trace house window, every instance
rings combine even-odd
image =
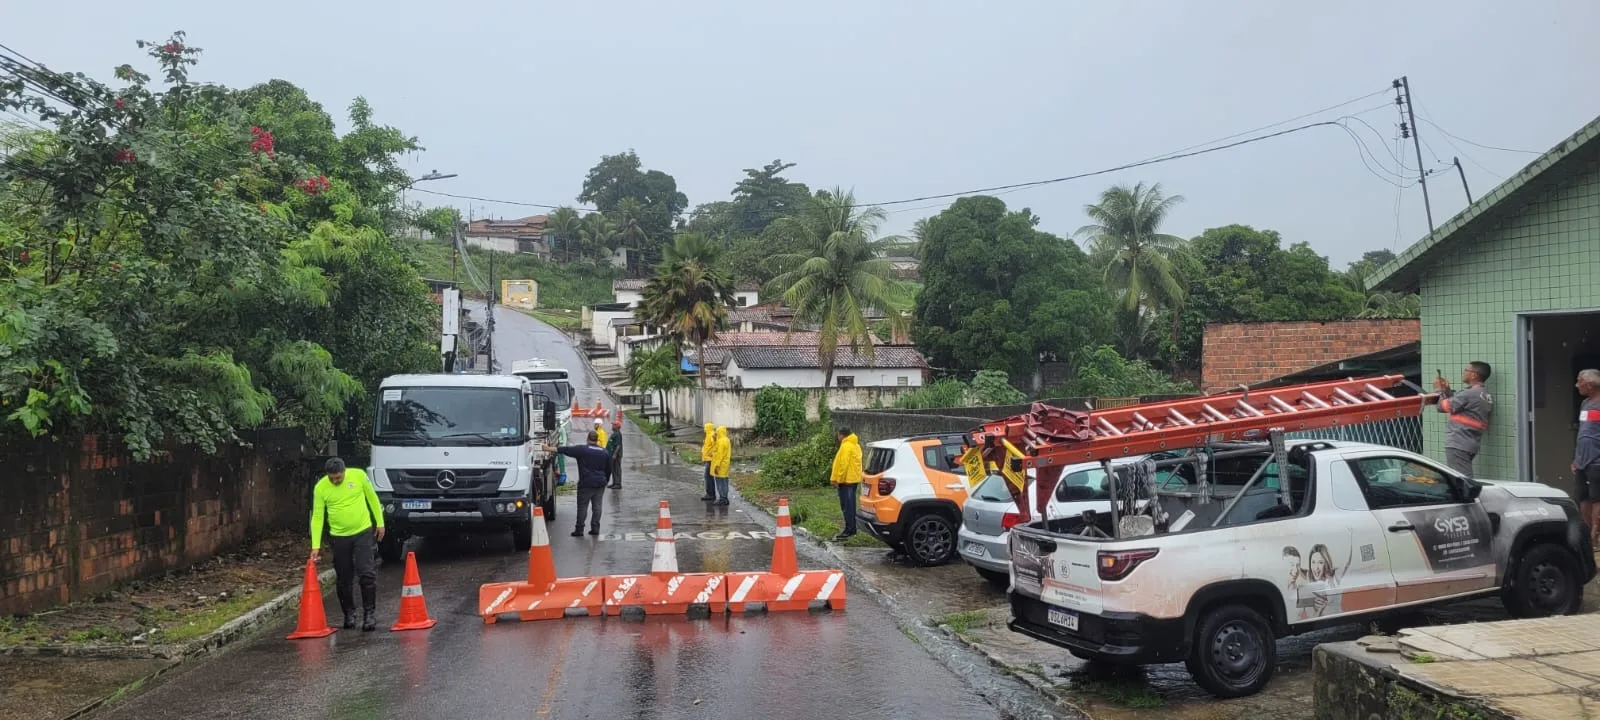
[[[736,299],[736,305],[740,307],[745,307],[748,303],[748,297],[743,295],[739,295]]]
[[[905,387],[909,385],[909,378],[906,376],[898,376],[897,381],[897,386]]]
[[[838,376],[836,379],[838,388],[845,389],[854,388],[854,376]]]

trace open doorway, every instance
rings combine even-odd
[[[1577,373],[1584,369],[1600,369],[1600,311],[1568,314],[1530,315],[1522,317],[1525,342],[1517,385],[1527,399],[1518,403],[1525,431],[1519,434],[1519,442],[1523,443],[1524,471],[1532,474],[1527,478],[1573,493],[1576,487],[1570,465],[1575,449],[1578,411],[1582,400],[1574,386]]]

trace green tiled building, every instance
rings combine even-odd
[[[1461,371],[1468,361],[1483,360],[1494,368],[1488,387],[1495,400],[1494,418],[1474,468],[1479,478],[1537,480],[1572,492],[1574,485],[1570,469],[1579,399],[1573,386],[1578,369],[1600,368],[1600,121],[1598,117],[1405,251],[1372,278],[1377,290],[1420,292],[1422,303],[1422,356],[1424,379],[1430,381],[1438,369],[1459,388]],[[1443,458],[1444,417],[1430,411],[1424,419],[1425,449],[1432,457]]]

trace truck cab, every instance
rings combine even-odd
[[[557,408],[555,427],[543,428],[540,421],[540,429],[550,434],[550,445],[564,446],[569,444],[568,439],[571,427],[574,392],[567,369],[551,366],[542,358],[513,361],[511,374],[528,380],[536,401],[542,405],[546,401],[553,402]]]
[[[378,549],[385,560],[400,560],[406,537],[441,533],[510,531],[516,549],[526,551],[532,538],[532,506],[543,506],[547,519],[553,516],[556,480],[551,462],[541,449],[540,421],[556,416],[555,403],[539,400],[527,379],[509,375],[432,374],[392,376],[381,382],[372,439],[371,477],[383,508],[388,534]]]

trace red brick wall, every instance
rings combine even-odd
[[[74,442],[61,441],[15,444],[0,451],[0,466],[7,470],[0,480],[0,615],[37,611],[66,602],[93,597],[125,581],[187,567],[240,544],[252,534],[308,523],[311,472],[302,455],[303,433],[297,430],[270,430],[249,434],[250,447],[226,447],[209,456],[193,448],[163,453],[146,463],[134,463],[116,439],[91,435]]]
[[[1380,351],[1420,340],[1420,320],[1369,320],[1208,324],[1204,331],[1202,365],[1202,388],[1208,392],[1261,382],[1335,361]]]

